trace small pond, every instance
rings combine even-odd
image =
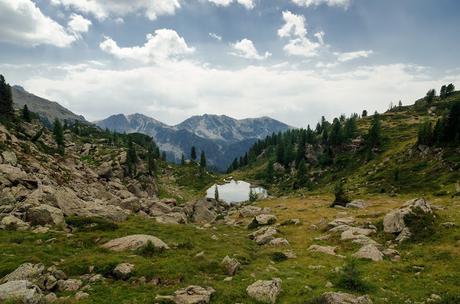
[[[239,181],[231,180],[231,181],[222,185],[215,185],[211,186],[207,191],[206,198],[215,198],[215,187],[217,186],[219,195],[219,200],[228,204],[236,204],[244,202],[249,201],[250,190],[253,194],[257,194],[258,198],[267,198],[267,192],[264,188],[260,187],[253,187],[250,183],[243,181]]]

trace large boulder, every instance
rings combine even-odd
[[[356,296],[351,294],[339,292],[328,292],[323,294],[320,298],[322,301],[319,303],[330,304],[371,304],[373,303],[371,299],[367,295],[361,296]]]
[[[63,212],[58,208],[43,204],[39,206],[31,208],[27,210],[27,221],[31,222],[33,226],[34,225],[48,225],[61,226],[65,223],[64,216]]]
[[[240,266],[240,263],[235,259],[228,256],[226,256],[221,263],[222,267],[223,267],[226,274],[230,276],[236,275],[235,274],[236,272]]]
[[[111,240],[102,246],[102,247],[113,251],[117,251],[136,250],[145,246],[150,242],[151,242],[153,246],[157,249],[169,249],[168,245],[158,238],[154,236],[150,235],[131,235]]]
[[[13,166],[16,166],[17,164],[17,158],[15,153],[11,151],[6,151],[2,152],[3,163],[9,164]]]
[[[97,170],[96,174],[101,178],[110,179],[112,176],[112,166],[110,162],[106,162],[102,164],[101,164]]]
[[[360,248],[357,252],[353,254],[353,257],[362,259],[366,259],[378,262],[383,260],[383,255],[381,251],[373,244],[367,244]]]
[[[171,212],[171,213],[160,215],[155,217],[156,222],[163,224],[186,224],[187,222],[187,218],[184,213],[180,212]]]
[[[65,280],[60,280],[57,282],[58,290],[61,291],[67,291],[74,292],[78,290],[82,287],[83,283],[81,280],[77,279],[69,279]]]
[[[249,296],[250,297],[259,302],[264,303],[272,304],[276,303],[277,298],[281,290],[281,279],[275,278],[271,280],[259,280],[247,287],[246,291]]]
[[[0,281],[1,282],[17,281],[24,280],[33,281],[39,277],[40,276],[41,276],[45,268],[43,264],[24,263],[12,272],[4,277]]]
[[[255,206],[249,205],[242,207],[239,211],[239,216],[242,217],[254,217],[262,214],[266,214],[270,213],[271,210],[268,208],[263,208]]]
[[[324,246],[316,245],[312,245],[307,249],[310,251],[327,254],[332,255],[336,255],[336,247],[334,246]]]
[[[135,266],[133,264],[127,263],[120,263],[122,264],[118,264],[113,271],[114,277],[120,280],[124,280],[128,279],[133,271]]]
[[[275,236],[278,232],[276,228],[269,226],[265,226],[252,233],[249,234],[248,237],[253,240],[259,245],[264,245],[268,243],[272,240],[274,239],[274,234]]]
[[[277,222],[277,218],[275,215],[269,214],[259,214],[261,215],[257,215],[253,220],[253,223],[260,226],[267,225],[271,225]]]
[[[384,226],[384,232],[389,233],[401,233],[406,227],[405,217],[410,214],[414,214],[417,210],[425,214],[430,214],[433,212],[430,203],[422,198],[407,201],[401,208],[394,210],[389,213],[385,215],[383,222]]]
[[[192,285],[185,288],[180,289],[176,291],[173,296],[157,296],[156,299],[159,300],[166,300],[171,301],[177,304],[205,304],[210,303],[211,297],[215,291],[213,288],[209,287],[204,288],[199,286]]]
[[[16,217],[12,215],[6,215],[0,222],[0,228],[11,230],[16,230],[21,231],[28,230],[29,228],[29,224]]]
[[[13,301],[9,303],[12,303],[37,304],[42,302],[42,298],[43,296],[40,289],[32,283],[26,280],[14,280],[0,285],[0,303],[6,302],[9,300]]]
[[[212,200],[203,199],[198,201],[193,205],[193,213],[192,218],[193,222],[200,223],[208,223],[212,222],[216,219],[217,215],[216,211],[215,210],[216,206],[215,206],[217,202],[216,202]]]

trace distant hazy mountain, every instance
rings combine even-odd
[[[12,91],[14,106],[16,108],[22,108],[26,103],[30,111],[37,113],[42,119],[51,123],[57,118],[61,120],[74,121],[78,121],[87,122],[83,116],[77,115],[72,112],[59,104],[37,96],[28,92],[20,86],[13,86]]]
[[[194,116],[175,126],[170,126],[154,119],[140,114],[127,115],[117,114],[100,121],[95,122],[100,128],[129,133],[138,132],[152,136],[162,151],[166,152],[169,160],[178,162],[183,154],[188,158],[192,145],[200,151],[205,151],[209,165],[221,170],[225,170],[235,157],[239,157],[247,151],[255,141],[273,133],[287,130],[291,127],[274,119],[266,117],[250,119],[237,120],[227,116],[210,115]]]

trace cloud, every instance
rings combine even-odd
[[[260,55],[257,50],[254,44],[251,40],[245,38],[233,44],[231,44],[232,49],[233,47],[234,52],[231,53],[232,55],[248,59],[262,60],[266,59],[272,55],[271,53],[267,52],[266,51],[264,55]]]
[[[52,4],[59,5],[76,10],[83,13],[90,14],[100,20],[104,20],[109,17],[115,16],[116,17],[120,17],[131,14],[141,12],[150,20],[155,20],[158,16],[165,15],[171,15],[175,14],[175,11],[181,7],[180,0],[119,0],[115,1],[99,0],[50,0]]]
[[[208,35],[212,38],[213,38],[219,41],[222,41],[222,37],[221,36],[214,33],[209,33]]]
[[[310,7],[311,6],[318,6],[324,4],[328,6],[344,7],[348,7],[351,2],[351,0],[292,0],[292,2],[300,6]]]
[[[171,124],[175,124],[192,115],[205,113],[224,114],[239,118],[262,116],[271,116],[295,126],[314,125],[323,114],[329,119],[344,113],[348,114],[366,109],[371,113],[375,111],[384,111],[390,101],[402,100],[407,105],[425,94],[427,88],[438,87],[443,83],[460,83],[460,73],[438,78],[430,74],[430,70],[421,67],[402,64],[351,67],[347,72],[322,71],[313,69],[301,70],[287,64],[280,66],[250,66],[232,69],[217,68],[186,60],[178,60],[154,65],[129,68],[116,68],[92,64],[46,68],[30,66],[9,68],[5,66],[0,66],[11,83],[22,84],[28,90],[36,94],[59,102],[78,114],[82,114],[91,120],[101,119],[115,113],[127,113],[140,112]]]
[[[305,17],[301,15],[296,15],[289,11],[284,11],[282,15],[285,23],[278,31],[278,36],[282,38],[290,38],[289,42],[284,47],[284,51],[289,55],[293,55],[307,57],[313,57],[318,55],[317,51],[324,43],[323,36],[324,38],[324,32],[319,32],[314,35],[317,38],[318,42],[314,42],[307,37],[308,31],[307,33],[306,22]]]
[[[60,47],[66,47],[73,43],[76,39],[73,35],[69,34],[59,23],[44,15],[32,0],[0,0],[0,41],[26,46],[49,45]]]
[[[119,47],[117,43],[109,37],[106,37],[104,41],[100,45],[100,49],[120,59],[126,59],[143,62],[144,63],[158,63],[158,62],[175,58],[192,53],[194,52],[194,48],[188,46],[184,39],[178,35],[176,31],[168,29],[158,29],[152,34],[148,34],[146,37],[147,41],[143,46],[125,47]]]
[[[238,3],[242,5],[247,9],[253,9],[255,6],[254,2],[256,1],[254,0],[207,0],[210,2],[220,6],[228,6],[232,3],[234,2]]]
[[[340,53],[333,53],[338,56],[338,61],[341,62],[345,62],[360,58],[367,58],[374,53],[373,52],[372,50],[361,50],[363,51],[359,51]]]
[[[92,24],[93,23],[89,20],[80,15],[76,14],[72,14],[69,19],[68,26],[69,31],[73,33],[78,37],[79,37],[80,33],[84,33],[88,32],[89,28]]]

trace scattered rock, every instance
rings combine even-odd
[[[25,280],[29,281],[33,281],[39,277],[43,272],[45,268],[43,264],[42,264],[23,263],[25,264],[20,265],[17,269],[12,272],[4,277],[1,281],[2,282],[17,281]]]
[[[80,289],[83,283],[81,280],[77,279],[68,279],[66,280],[60,280],[57,282],[58,290],[61,291],[67,291],[74,292]]]
[[[281,246],[288,246],[290,245],[288,241],[284,238],[274,238],[276,239],[272,239],[269,243],[270,246],[280,247]]]
[[[75,294],[75,298],[77,301],[88,298],[89,296],[89,294],[85,292],[81,291],[79,291]]]
[[[235,259],[228,256],[226,256],[221,263],[227,275],[232,276],[236,274],[236,272],[240,266],[240,263]]]
[[[19,300],[21,303],[30,304],[36,304],[41,303],[43,296],[40,289],[29,281],[25,280],[12,280],[0,285],[0,303],[10,300],[15,302],[9,302],[12,303],[18,303]]]
[[[113,271],[114,277],[120,280],[124,280],[128,279],[131,275],[131,274],[134,269],[134,265],[129,263],[120,263],[122,264],[118,264]]]
[[[61,226],[65,223],[64,216],[63,212],[59,209],[48,205],[42,204],[42,205],[28,209],[27,212],[27,220],[33,224],[31,225],[46,225]]]
[[[1,220],[0,224],[0,228],[6,229],[9,230],[13,230],[24,231],[29,229],[29,224],[16,217],[12,215],[7,215]]]
[[[259,302],[272,304],[276,303],[277,298],[281,290],[281,279],[275,278],[271,280],[260,280],[247,287],[246,291],[249,296]]]
[[[150,241],[156,249],[169,249],[168,245],[158,238],[154,236],[150,235],[131,235],[111,240],[102,246],[102,247],[113,251],[117,251],[136,250],[140,248],[145,246]]]
[[[277,222],[277,218],[275,215],[269,214],[261,214],[257,216],[254,219],[257,224],[261,226],[266,225],[271,225]]]
[[[324,246],[316,245],[312,245],[307,249],[310,251],[322,253],[332,255],[336,255],[336,247],[334,246]]]
[[[343,218],[338,218],[334,220],[327,224],[331,227],[335,227],[343,225],[349,225],[353,224],[355,220],[354,219],[353,217],[347,217]]]
[[[373,303],[371,299],[367,295],[358,297],[351,294],[339,292],[328,292],[323,294],[319,299],[323,301],[320,303],[329,304],[371,304]]]
[[[382,261],[383,259],[383,255],[381,251],[374,245],[373,244],[369,244],[360,248],[359,251],[353,254],[353,257],[364,259],[368,259],[374,261]]]
[[[216,291],[210,287],[205,288],[198,286],[192,285],[185,288],[176,291],[173,296],[157,296],[155,300],[168,300],[173,302],[177,304],[205,304],[209,303],[212,295]]]
[[[267,214],[271,212],[270,208],[262,208],[255,206],[247,205],[249,206],[245,206],[240,209],[239,212],[240,217],[254,217],[263,214]]]
[[[273,227],[269,226],[266,226],[248,235],[249,237],[250,238],[254,240],[258,245],[264,245],[268,243],[273,239],[274,239],[274,235],[277,234],[277,230]]]
[[[346,207],[347,208],[358,209],[362,209],[366,207],[366,205],[364,201],[362,200],[353,200],[353,201],[347,204]]]
[[[412,214],[417,209],[421,210],[425,213],[432,213],[431,204],[423,198],[421,199],[417,199],[411,200],[405,203],[401,209],[394,210],[389,213],[385,215],[383,223],[384,225],[384,232],[389,233],[399,233],[403,231],[406,226],[404,219],[406,215]]]

